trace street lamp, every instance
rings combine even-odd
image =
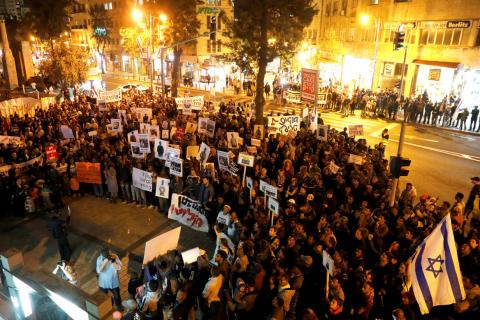
[[[374,91],[374,81],[375,77],[377,60],[379,43],[380,34],[380,30],[381,24],[379,19],[375,18],[374,22],[375,28],[375,46],[373,58],[373,69],[371,83],[371,90]],[[363,26],[368,26],[370,21],[370,17],[367,15],[362,15],[360,18],[360,24]]]
[[[132,16],[133,18],[136,22],[140,22],[140,19],[141,21],[143,15],[142,11],[137,8],[134,8],[132,12]]]

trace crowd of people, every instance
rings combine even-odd
[[[217,241],[214,257],[203,254],[193,263],[185,264],[179,252],[172,252],[153,261],[131,277],[128,287],[130,298],[122,303],[119,293],[118,271],[121,267],[121,260],[106,248],[98,258],[96,268],[101,289],[113,293],[116,307],[124,312],[124,319],[232,319],[387,319],[408,320],[423,319],[409,285],[409,259],[422,241],[445,215],[451,215],[467,299],[454,305],[434,308],[428,319],[480,319],[479,241],[480,221],[480,177],[471,177],[472,189],[468,197],[458,192],[451,201],[440,201],[427,194],[418,195],[414,186],[408,183],[396,196],[395,207],[387,206],[393,185],[382,145],[369,146],[365,140],[349,137],[346,131],[329,130],[327,140],[321,140],[303,124],[295,135],[268,135],[266,126],[259,147],[255,147],[255,166],[246,170],[246,175],[252,182],[251,189],[244,186],[241,175],[219,168],[216,150],[229,151],[234,158],[241,152],[247,153],[255,134],[252,107],[227,102],[214,109],[206,101],[203,116],[215,121],[215,133],[212,137],[197,132],[170,136],[169,143],[180,145],[183,160],[183,177],[171,176],[164,160],[156,159],[153,151],[141,157],[133,157],[128,133],[140,129],[141,122],[153,122],[165,128],[184,128],[188,122],[196,122],[197,113],[183,115],[174,102],[148,92],[133,92],[124,93],[122,101],[102,107],[88,102],[85,96],[78,95],[74,102],[66,101],[36,112],[35,116],[16,115],[0,118],[2,135],[20,136],[22,140],[2,145],[0,149],[0,167],[10,165],[10,170],[0,178],[0,194],[3,214],[9,212],[24,218],[27,208],[63,208],[65,196],[94,195],[158,210],[159,214],[166,214],[170,200],[156,197],[155,190],[147,192],[132,185],[132,168],[151,172],[154,184],[157,176],[170,179],[170,193],[184,194],[200,202],[209,222],[209,234]],[[82,184],[76,177],[76,162],[101,163],[102,184]],[[265,198],[260,188],[260,180],[276,187],[280,213],[272,217],[264,202]],[[212,148],[208,159],[214,166],[204,166],[195,158],[185,159],[187,146],[198,146],[203,142]],[[46,147],[56,145],[56,159],[47,161],[45,157],[29,166],[18,165],[45,154]],[[385,93],[376,97],[376,112],[390,109],[389,103],[398,100]],[[347,104],[342,98],[332,97],[332,107],[338,108],[369,101],[360,94]],[[237,132],[243,143],[236,150],[229,150],[226,132]],[[327,271],[323,264],[324,251],[334,260],[333,270],[327,284]],[[120,118],[125,114],[121,133],[111,132],[111,120]],[[74,134],[74,139],[65,139],[60,126],[69,126]],[[152,116],[140,116],[134,109],[139,107],[152,109]],[[349,154],[362,156],[362,164],[349,163]],[[412,115],[412,121],[420,121],[425,114],[423,109],[420,117]],[[96,130],[97,136],[88,135]]]
[[[340,112],[345,116],[353,115],[355,110],[361,110],[362,117],[379,117],[396,120],[400,114],[408,122],[450,128],[456,128],[460,130],[475,132],[480,132],[479,111],[478,106],[474,106],[469,112],[469,106],[463,105],[461,99],[453,96],[449,97],[445,96],[440,102],[433,102],[429,97],[427,92],[417,96],[406,97],[399,97],[398,92],[391,90],[383,90],[373,93],[372,91],[358,88],[351,94],[346,94],[340,91],[328,88],[324,90],[328,92],[327,99],[326,110],[332,110]]]

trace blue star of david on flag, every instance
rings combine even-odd
[[[429,264],[426,270],[431,272],[433,273],[435,278],[443,271],[441,267],[444,262],[445,261],[441,259],[441,255],[439,254],[437,258],[433,259],[434,258],[427,258]],[[435,265],[438,261],[439,265],[438,269],[435,269]]]

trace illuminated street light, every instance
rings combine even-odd
[[[35,37],[32,35],[31,34],[30,39],[32,42],[35,41]]]
[[[132,12],[132,16],[135,21],[139,22],[142,18],[143,14],[142,11],[137,8],[134,8]]]
[[[160,14],[159,18],[162,23],[165,23],[168,19],[167,15],[163,14]]]
[[[368,15],[363,15],[360,17],[360,21],[361,25],[365,26],[368,25],[370,19]]]

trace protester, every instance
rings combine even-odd
[[[98,283],[100,290],[106,293],[112,293],[113,297],[113,301],[118,311],[123,311],[122,303],[119,286],[120,286],[118,272],[122,269],[122,264],[118,256],[110,251],[108,248],[104,248],[101,252],[96,261],[96,271],[98,275]]]

